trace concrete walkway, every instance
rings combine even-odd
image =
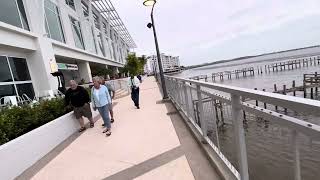
[[[93,180],[97,179],[116,180],[125,180],[129,179],[142,180],[172,180],[207,180],[205,179],[218,180],[220,178],[210,164],[185,126],[179,115],[170,103],[161,103],[161,95],[157,85],[153,78],[148,78],[142,84],[140,90],[140,97],[141,109],[139,110],[134,107],[130,97],[128,96],[118,99],[114,108],[115,118],[112,135],[109,138],[102,134],[101,119],[97,121],[94,129],[89,129],[76,138],[51,160],[37,170],[32,179],[37,180]]]

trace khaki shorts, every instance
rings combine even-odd
[[[88,118],[92,118],[92,114],[90,106],[87,102],[84,106],[80,107],[75,107],[74,110],[75,117],[78,119],[82,117],[83,116]]]

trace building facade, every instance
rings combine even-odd
[[[176,56],[166,55],[163,53],[161,53],[161,60],[164,72],[170,72],[175,71],[180,69],[180,63],[179,56]],[[154,72],[155,70],[158,71],[158,63],[156,54],[148,57],[147,66],[148,72]]]
[[[91,68],[97,67],[110,68],[116,73],[119,67],[123,67],[127,56],[131,48],[135,48],[135,44],[115,9],[110,0],[0,0],[0,97],[17,95],[21,96],[25,94],[31,98],[42,91],[58,89],[59,80],[51,74],[59,71],[62,74],[66,82],[71,79],[79,81],[92,82]]]

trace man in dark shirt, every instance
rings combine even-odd
[[[82,87],[77,85],[76,81],[72,80],[70,82],[70,87],[66,92],[65,97],[65,101],[66,105],[69,105],[71,101],[71,105],[73,106],[74,110],[75,117],[78,119],[81,127],[79,131],[80,132],[84,131],[86,129],[84,125],[84,121],[82,117],[83,116],[87,117],[89,119],[91,128],[94,127],[94,123],[93,121],[92,114],[89,102],[90,102],[90,98],[88,92]]]

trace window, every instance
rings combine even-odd
[[[83,41],[81,29],[79,21],[70,16],[69,16],[71,23],[73,34],[74,39],[76,47],[83,49],[85,49]]]
[[[91,26],[91,32],[94,46],[95,53],[97,53],[96,41],[94,33],[94,27]]]
[[[104,33],[108,36],[107,26],[103,21],[103,29]]]
[[[98,14],[97,16],[94,12],[93,14],[94,22],[96,28],[99,29],[100,29],[99,19]]]
[[[81,1],[83,13],[85,17],[88,17],[89,15],[89,10],[88,6],[85,2]]]
[[[10,72],[9,66],[7,60],[8,59],[4,56],[0,56],[0,82],[12,82],[13,80],[13,79]]]
[[[13,57],[0,56],[0,97],[17,95],[21,96],[25,93],[29,98],[33,99],[34,97],[34,92],[32,83],[27,65],[26,59]]]
[[[24,7],[23,2],[22,0],[0,0],[0,21],[10,24],[14,26],[19,27],[24,29],[29,30],[29,28],[28,24]]]
[[[61,42],[65,42],[64,36],[62,28],[62,24],[60,18],[60,14],[57,6],[49,0],[45,0],[45,26],[48,37]]]
[[[24,81],[31,80],[31,79],[28,68],[27,63],[23,58],[18,58],[10,57],[8,58],[12,73],[15,81]]]
[[[102,41],[103,40],[102,37],[103,39],[102,34],[103,33],[99,32],[98,39],[99,48],[100,52],[104,57],[105,55],[105,53]]]
[[[65,0],[66,4],[70,7],[75,10],[75,7],[74,0]]]

